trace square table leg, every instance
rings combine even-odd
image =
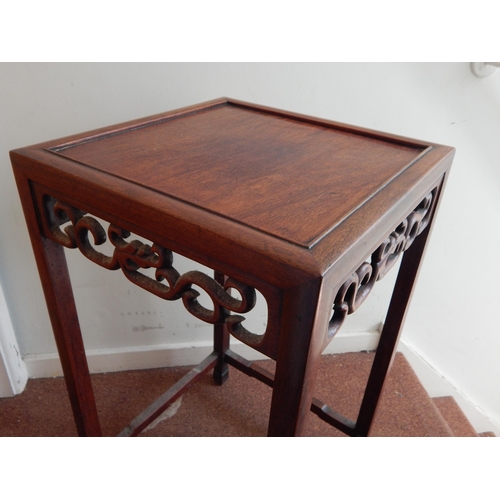
[[[301,436],[310,411],[313,395],[313,389],[323,345],[324,335],[328,322],[328,313],[320,302],[321,280],[315,280],[296,289],[289,290],[285,292],[279,348],[276,364],[268,432],[268,436]]]
[[[213,376],[214,379],[217,384],[221,385],[229,378],[229,365],[225,359],[225,355],[230,346],[230,335],[224,323],[214,324],[214,350],[218,355],[218,362],[214,369]],[[224,284],[225,278],[222,273],[214,272],[214,277],[217,282],[223,286]]]
[[[404,253],[382,331],[358,416],[353,434],[355,436],[368,436],[376,413],[377,407],[385,382],[388,373],[397,350],[398,341],[402,332],[404,321],[409,308],[410,302],[415,286],[439,203],[440,196],[443,190],[445,182],[444,177],[442,183],[437,193],[437,198],[428,225]]]
[[[63,247],[57,243],[42,236],[38,225],[37,214],[28,180],[21,173],[17,171],[16,178],[38,268],[57,347],[78,433],[81,436],[101,436],[101,430],[82,337],[65,255]]]
[[[45,258],[38,264],[41,275],[45,275],[47,279],[43,280],[46,299],[65,380],[79,436],[101,436],[101,431],[83,342],[63,248],[58,244],[44,238],[41,244],[44,248]]]

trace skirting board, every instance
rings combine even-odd
[[[0,285],[0,397],[11,397],[22,392],[24,389],[28,379],[28,374],[27,369],[23,361],[22,361],[14,331],[5,299],[1,284]]]
[[[207,341],[194,344],[172,344],[116,349],[91,350],[87,352],[87,359],[91,373],[99,373],[167,367],[194,365],[198,363],[212,352],[212,343]],[[379,332],[357,332],[339,333],[326,349],[324,354],[365,351],[374,350],[378,342]],[[29,355],[24,358],[30,378],[40,378],[62,376],[62,371],[58,355],[54,353],[39,355]],[[250,360],[267,359],[262,354],[236,340],[231,339],[231,349],[238,354]]]
[[[484,411],[478,406],[465,394],[448,381],[447,379],[425,360],[423,356],[403,337],[399,344],[398,349],[405,357],[416,374],[419,380],[431,398],[445,396],[452,396],[463,412],[477,433],[486,432],[492,432],[498,437],[500,437],[500,423],[490,419]]]

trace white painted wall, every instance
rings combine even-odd
[[[35,373],[38,361],[54,359],[55,347],[7,154],[11,149],[223,96],[227,96],[457,147],[457,154],[405,331],[405,341],[496,421],[500,423],[500,397],[496,383],[500,378],[500,330],[496,314],[500,268],[495,265],[500,237],[497,220],[500,213],[500,151],[497,145],[500,128],[500,74],[481,81],[471,74],[468,63],[430,64],[329,63],[325,64],[154,64],[0,64],[0,229],[0,274],[20,349]],[[133,352],[157,353],[158,363],[174,363],[177,358],[164,353],[163,348],[209,344],[210,328],[195,321],[178,303],[165,303],[131,285],[120,274],[102,270],[75,252],[69,252],[69,261],[87,349],[98,354],[114,353],[119,361],[110,368],[129,367]],[[344,328],[344,333],[375,330],[382,321],[394,273],[381,282],[369,299]],[[256,311],[255,325],[262,325],[262,310]]]

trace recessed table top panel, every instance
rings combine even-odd
[[[310,247],[403,171],[421,154],[426,147],[416,144],[393,141],[310,121],[228,103],[224,103],[195,112],[190,112],[115,133],[111,132],[97,138],[50,149],[60,155],[219,215],[303,247]]]

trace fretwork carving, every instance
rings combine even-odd
[[[409,248],[417,236],[421,234],[428,224],[432,212],[431,208],[435,197],[435,190],[427,195],[413,211],[397,227],[371,255],[370,263],[364,262],[338,290],[333,307],[333,315],[329,324],[328,336],[330,340],[337,332],[343,323],[347,315],[356,311],[370,293],[375,283],[384,277],[397,261],[401,254]]]
[[[107,240],[105,229],[97,219],[76,208],[45,194],[43,202],[46,227],[48,231],[47,237],[68,248],[78,248],[82,254],[95,263],[109,270],[121,269],[124,275],[133,283],[163,299],[171,301],[181,299],[186,309],[197,318],[208,323],[225,323],[231,334],[250,345],[258,345],[263,339],[264,335],[259,335],[249,332],[242,324],[246,317],[240,315],[247,313],[254,308],[256,301],[255,289],[232,278],[227,278],[223,286],[209,276],[200,271],[190,271],[181,275],[173,266],[173,255],[171,251],[157,244],[150,245],[137,240],[127,241],[131,233],[111,223],[106,234],[114,248],[111,257],[98,251],[95,247],[104,244]],[[192,287],[197,286],[207,293],[213,304],[212,310],[206,308],[197,301],[200,293]],[[138,270],[155,268],[155,279],[143,274]],[[235,298],[229,293],[230,289],[236,289],[241,298]],[[89,238],[89,234],[93,235],[93,245]]]

